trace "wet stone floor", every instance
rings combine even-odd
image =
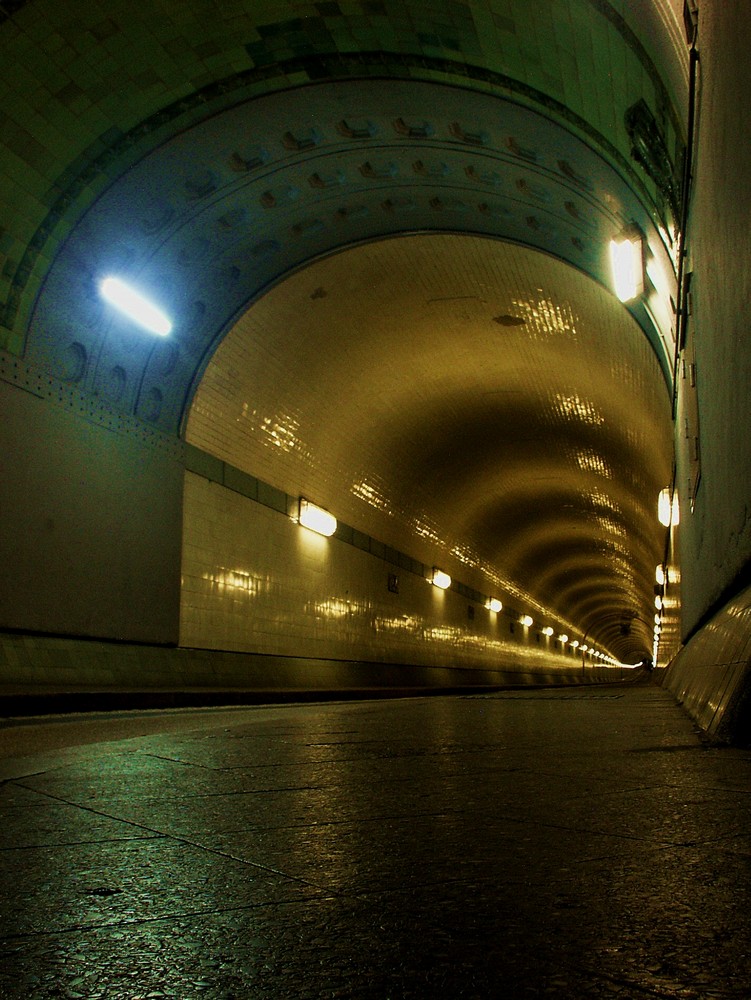
[[[62,720],[0,720],[0,998],[130,999],[189,998],[505,998],[747,1000],[751,997],[751,751],[708,747],[669,694],[650,686],[506,691],[488,695],[100,715]]]

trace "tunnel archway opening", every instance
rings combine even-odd
[[[591,605],[605,618],[615,608],[630,620],[644,619],[652,603],[654,566],[660,561],[662,534],[652,508],[671,463],[670,403],[659,361],[635,320],[610,292],[569,265],[527,247],[478,236],[420,233],[368,243],[320,259],[291,274],[255,302],[228,333],[207,366],[193,399],[184,434],[189,444],[253,483],[254,495],[276,495],[278,507],[305,496],[331,510],[355,536],[369,539],[368,546],[397,553],[405,565],[441,566],[476,603],[496,591],[508,609],[531,615],[537,628],[550,621],[580,642],[587,627],[576,620]],[[227,568],[237,539],[223,538],[224,553],[207,551],[195,562],[196,536],[208,527],[189,498],[184,541],[183,641],[191,645],[222,644],[222,628],[243,649],[256,640],[234,620],[227,573],[255,588],[288,586],[265,577],[262,561],[246,551],[246,568]],[[354,649],[377,617],[371,597],[349,598],[347,586],[318,600],[313,610],[333,635],[347,621]],[[648,640],[605,627],[602,638],[612,656],[633,662]],[[551,575],[548,568],[565,551],[572,573]],[[219,624],[216,636],[197,624],[209,607]],[[335,646],[341,652],[347,643],[339,633]]]

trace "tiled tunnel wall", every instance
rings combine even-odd
[[[746,589],[738,595],[684,646],[665,675],[664,684],[678,699],[707,733],[720,739],[746,743],[751,742],[751,695],[747,684],[751,654],[751,589]]]
[[[182,647],[210,648],[281,656],[461,668],[514,671],[582,672],[582,654],[541,633],[541,622],[528,629],[519,623],[520,611],[508,607],[496,614],[484,606],[486,596],[462,586],[443,592],[426,580],[431,568],[385,548],[362,534],[340,529],[337,537],[326,539],[294,524],[294,500],[277,491],[262,503],[242,494],[240,483],[233,489],[188,471],[185,482],[183,572],[180,641]]]
[[[619,679],[623,672],[589,662],[583,671],[581,655],[541,633],[541,621],[532,629],[519,624],[520,607],[508,604],[499,615],[485,609],[483,594],[460,582],[443,595],[425,581],[426,566],[344,525],[340,538],[320,542],[289,519],[290,497],[189,446],[185,473],[185,446],[88,400],[18,361],[6,357],[0,382],[4,419],[0,424],[0,448],[9,455],[23,439],[25,460],[14,471],[3,510],[2,562],[20,568],[0,594],[0,696],[4,710],[121,705],[243,700],[287,692],[381,690]],[[19,562],[14,549],[31,538],[35,561]],[[181,523],[184,531],[182,608],[179,587]],[[388,589],[396,575],[398,593]]]

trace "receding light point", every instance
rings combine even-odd
[[[111,304],[134,322],[153,333],[162,336],[166,336],[172,331],[172,323],[164,313],[154,304],[126,283],[118,278],[109,276],[101,281],[99,287],[101,295]]]
[[[450,575],[442,570],[437,568],[433,568],[430,580],[432,584],[440,589],[444,590],[448,589],[451,585],[452,580]]]
[[[548,637],[553,636],[554,632],[554,630],[551,626],[547,626],[542,629],[542,633]]]
[[[533,618],[528,615],[523,615],[520,619],[520,624],[525,627],[530,627],[533,623]]]
[[[489,598],[486,604],[487,609],[494,613],[499,613],[502,609],[503,606],[501,601],[496,598]]]
[[[337,528],[337,520],[331,513],[300,497],[299,506],[299,524],[319,534],[329,537],[334,534]]]
[[[666,488],[660,491],[658,502],[658,519],[661,524],[666,527],[675,526],[680,523],[680,509],[678,496],[677,492],[673,492],[671,501],[671,492],[670,488]]]

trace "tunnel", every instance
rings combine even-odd
[[[112,4],[0,2],[4,79],[0,216],[0,372],[2,455],[0,694],[9,711],[115,705],[224,704],[271,697],[588,684],[653,677],[671,691],[706,733],[721,740],[747,742],[751,451],[748,436],[747,242],[749,125],[741,110],[751,18],[739,2],[569,0],[562,2],[372,0],[308,3],[165,3],[126,14]],[[165,325],[155,333],[104,295],[106,279],[121,281],[159,309]],[[625,246],[633,253],[630,289],[623,290],[613,255]],[[327,535],[305,526],[310,512],[324,519]]]

